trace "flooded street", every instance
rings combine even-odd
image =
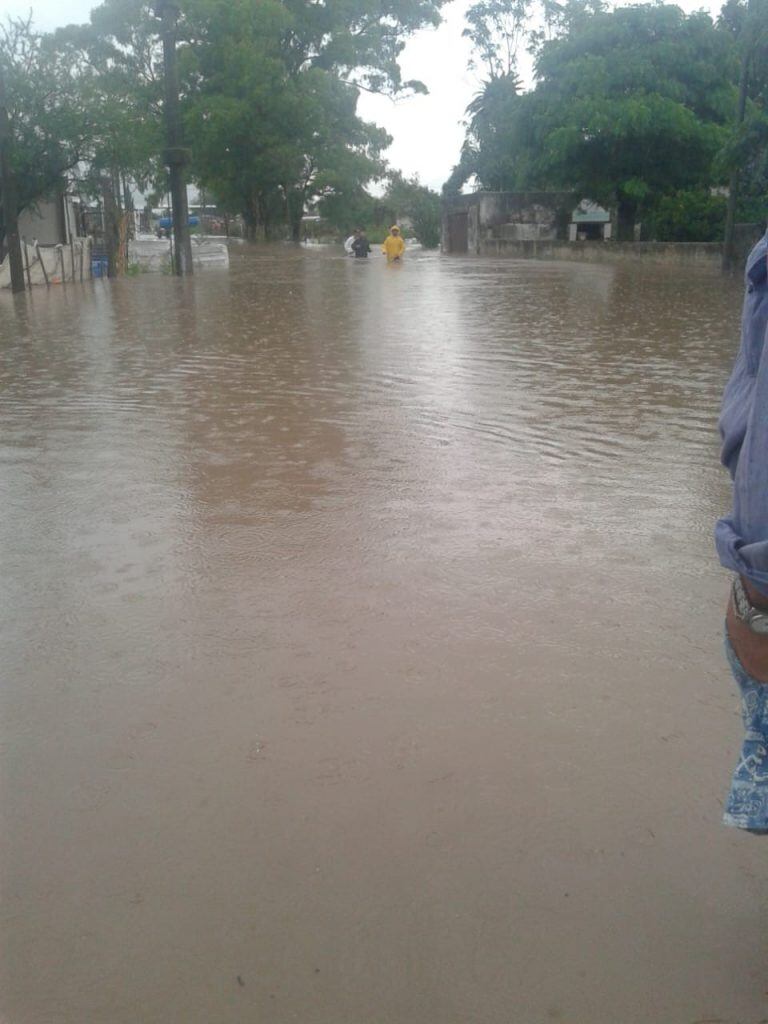
[[[160,275],[37,291],[26,301],[0,294],[1,821],[3,1024],[640,1024],[757,1023],[768,1018],[765,940],[768,842],[721,827],[722,803],[741,740],[736,693],[720,649],[726,582],[710,540],[714,521],[728,506],[729,488],[717,461],[716,419],[721,390],[737,348],[740,284],[677,268],[515,262],[413,255],[401,268],[284,246],[233,253],[232,268],[180,282]]]

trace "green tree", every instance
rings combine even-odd
[[[754,0],[730,0],[721,11],[720,25],[732,38],[739,55],[740,67],[738,96],[733,127],[718,162],[728,175],[728,201],[725,222],[722,266],[725,271],[733,270],[735,262],[735,224],[739,214],[748,216],[749,207],[757,203],[763,206],[768,188],[768,114],[765,109],[768,98],[768,9],[765,4]]]
[[[437,248],[440,244],[441,210],[439,193],[421,184],[417,177],[405,178],[401,173],[392,173],[384,199],[385,203],[394,210],[397,217],[406,216],[411,222],[415,235],[425,248]]]
[[[166,191],[166,173],[160,159],[163,145],[162,114],[162,58],[158,38],[158,22],[149,3],[138,0],[106,0],[91,13],[90,24],[62,28],[53,35],[52,46],[67,59],[77,78],[80,97],[89,117],[90,131],[85,164],[80,179],[81,186],[96,196],[100,193],[106,180],[110,181],[117,206],[132,206],[132,189]]]
[[[202,182],[215,190],[229,206],[240,210],[253,233],[259,228],[269,232],[279,222],[289,223],[292,237],[298,240],[305,203],[358,193],[365,182],[384,173],[380,152],[390,142],[384,131],[359,119],[356,110],[360,88],[396,92],[424,90],[420,82],[402,80],[397,60],[408,34],[421,26],[438,22],[440,0],[328,0],[322,5],[299,0],[186,0],[184,7],[188,43],[184,57],[189,85],[186,122],[193,153],[193,169]]]
[[[396,211],[385,198],[373,195],[364,188],[360,188],[354,191],[329,195],[320,201],[317,208],[324,221],[333,227],[341,238],[346,238],[356,228],[364,229],[371,243],[383,241],[396,218]]]
[[[468,178],[475,177],[485,189],[501,191],[516,188],[526,176],[525,166],[531,155],[519,133],[525,126],[521,113],[522,84],[517,72],[519,52],[523,48],[536,55],[546,42],[574,31],[588,18],[605,10],[604,0],[478,0],[467,9],[464,36],[471,40],[474,49],[468,66],[485,70],[486,78],[480,90],[466,110],[466,136],[459,160],[444,187],[446,193],[459,191]]]
[[[30,19],[10,19],[0,26],[0,74],[4,88],[4,106],[7,113],[8,132],[4,143],[8,172],[5,192],[0,192],[0,240],[5,238],[7,220],[63,188],[65,175],[74,169],[86,155],[92,128],[90,112],[84,102],[80,84],[65,56],[53,43],[52,37],[36,32]],[[13,196],[13,212],[8,209],[8,192]]]
[[[660,196],[649,209],[643,221],[644,234],[658,241],[703,242],[714,242],[722,239],[726,210],[726,198],[720,194],[712,194],[708,188],[699,188],[686,191],[677,191]]]
[[[529,31],[535,0],[478,0],[469,6],[465,15],[466,26],[462,34],[472,42],[473,54],[470,60],[470,67],[483,69],[490,83],[499,78],[513,76],[517,70],[519,49]]]
[[[687,16],[676,6],[645,5],[594,15],[566,36],[543,46],[536,65],[537,86],[530,98],[530,120],[535,157],[530,169],[548,183],[567,187],[617,209],[619,237],[630,237],[634,220],[659,194],[711,184],[713,160],[724,141],[734,98],[735,63],[731,42],[703,12]]]
[[[649,4],[596,13],[574,9],[560,36],[540,44],[537,57],[535,89],[521,96],[509,83],[501,96],[486,86],[481,117],[470,121],[468,142],[480,183],[509,188],[565,188],[617,209],[619,237],[631,237],[633,223],[662,195],[718,183],[712,162],[726,139],[735,97],[736,61],[732,39],[703,12],[687,16],[677,6]]]
[[[513,73],[490,79],[467,108],[466,135],[459,163],[454,169],[444,188],[446,192],[457,192],[470,177],[475,176],[485,189],[496,191],[515,189],[524,175],[519,164],[530,155],[517,136],[523,124],[519,116],[522,97],[519,79]]]

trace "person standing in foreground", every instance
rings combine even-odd
[[[740,350],[724,395],[719,427],[723,443],[721,459],[733,478],[733,511],[717,523],[715,537],[720,561],[735,574],[726,615],[726,651],[732,672],[741,692],[743,717],[746,733],[739,762],[735,769],[724,815],[724,823],[756,833],[768,834],[768,354],[765,350],[765,338],[768,327],[768,233],[754,247],[747,260]]]
[[[390,229],[390,233],[385,240],[382,246],[382,252],[386,255],[388,263],[400,261],[405,251],[405,244],[397,225],[393,225]]]

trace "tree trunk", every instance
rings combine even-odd
[[[258,233],[261,223],[261,218],[260,199],[257,193],[253,193],[247,203],[245,208],[242,212],[244,227],[244,235],[247,240],[253,242],[257,241]]]
[[[105,177],[102,181],[102,193],[104,209],[104,232],[108,278],[115,278],[118,274],[119,226],[117,208],[113,191],[113,181]]]
[[[127,239],[135,239],[135,233],[134,202],[129,182],[127,177],[123,174],[122,181],[122,185],[123,203],[125,212],[129,215],[127,225]]]
[[[193,269],[185,168],[190,156],[182,143],[182,127],[180,109],[176,43],[178,8],[173,0],[155,0],[155,12],[162,20],[162,37],[164,68],[164,115],[167,147],[164,154],[164,162],[168,168],[172,206],[172,219],[174,240],[173,261],[173,272],[180,276],[193,274]]]
[[[304,188],[294,188],[288,194],[287,211],[290,230],[290,234],[292,242],[297,243],[301,241],[301,230],[304,213],[304,209],[306,194]]]
[[[18,226],[18,192],[15,178],[11,166],[11,156],[12,136],[6,104],[4,80],[0,72],[0,187],[2,196],[5,243],[10,264],[12,293],[19,293],[25,291],[24,270]]]
[[[617,205],[617,241],[634,241],[634,228],[637,209],[637,201],[623,197],[619,197]]]

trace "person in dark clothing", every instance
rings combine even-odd
[[[355,258],[366,258],[371,251],[371,247],[369,242],[363,229],[359,229],[353,242],[351,247],[354,254]]]

